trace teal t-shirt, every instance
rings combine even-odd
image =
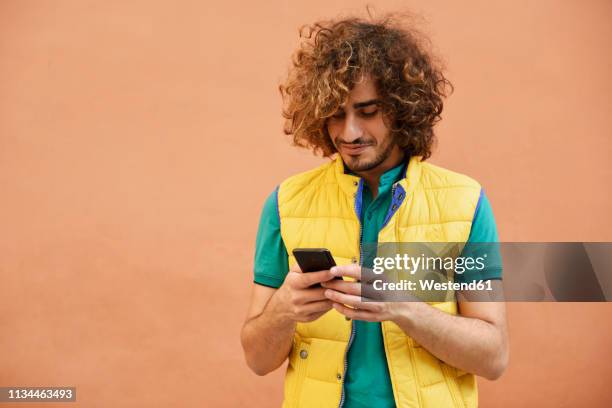
[[[361,408],[378,407],[383,408],[395,406],[385,353],[380,322],[353,321],[355,331],[352,343],[347,355],[347,372],[345,376],[345,408]],[[276,191],[269,196],[264,205],[257,234],[254,269],[254,283],[276,288],[281,286],[289,269],[287,251],[280,233],[280,223],[277,206],[277,196]],[[380,177],[378,194],[375,200],[366,182],[363,187],[361,216],[362,230],[362,243],[376,243],[386,215],[391,204],[392,185],[405,175],[405,162],[389,170]],[[491,205],[482,191],[476,210],[468,242],[498,242],[498,237]],[[456,276],[456,281],[465,281],[495,279],[501,279],[502,269],[500,264],[478,272],[477,276],[466,273]]]

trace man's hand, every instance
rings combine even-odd
[[[392,321],[424,348],[441,360],[464,371],[480,375],[492,381],[500,377],[508,363],[508,343],[505,310],[505,304],[501,302],[478,302],[458,301],[459,315],[452,315],[441,311],[424,302],[415,301],[405,302],[365,302],[361,295],[361,268],[358,264],[331,268],[332,276],[345,276],[354,278],[356,282],[332,280],[321,284],[326,288],[325,296],[333,302],[333,307],[339,312],[352,319],[378,322],[386,320]],[[500,280],[492,281],[492,285],[498,293],[503,293]],[[458,298],[462,299],[463,294],[459,291]]]
[[[332,308],[332,301],[326,298],[325,294],[325,289],[317,284],[331,280],[334,277],[329,270],[305,273],[302,272],[299,266],[295,265],[291,269],[285,279],[283,285],[279,288],[278,299],[275,306],[280,313],[284,312],[285,317],[295,322],[310,322],[317,319]]]
[[[324,293],[327,298],[333,302],[333,308],[342,314],[354,320],[361,320],[373,322],[380,322],[386,320],[394,321],[407,312],[412,302],[381,302],[369,300],[361,297],[361,266],[354,264],[333,267],[330,272],[334,276],[346,276],[355,279],[355,282],[334,279],[321,284],[326,290]]]
[[[291,349],[295,329],[297,322],[309,322],[315,320],[331,309],[331,301],[326,298],[323,293],[325,289],[319,286],[310,286],[332,279],[331,271],[322,271],[303,274],[297,265],[291,269],[282,285],[277,289],[254,284],[251,301],[247,317],[242,329],[241,338],[247,364],[257,375],[264,375],[279,367],[286,359]]]

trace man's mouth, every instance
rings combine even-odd
[[[367,148],[371,146],[371,144],[342,144],[340,149],[349,155],[356,155],[360,154]]]

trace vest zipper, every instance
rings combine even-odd
[[[397,182],[393,184],[391,193],[392,203],[381,229],[384,228],[401,204],[405,196],[405,191]],[[357,192],[355,196],[355,210],[359,223],[359,265],[363,267],[362,239],[363,227],[361,221],[361,204],[363,184],[363,179],[360,179]],[[345,391],[344,386],[348,364],[347,356],[355,334],[355,328],[354,323],[351,319],[351,332],[346,350],[344,356],[344,371],[342,381],[342,387],[341,398],[339,408],[342,408],[345,400]],[[396,197],[395,192],[398,185],[401,191]],[[383,332],[383,343],[386,353],[386,345],[384,342],[384,330]],[[394,399],[396,399],[396,395],[394,395]],[[382,329],[382,322],[381,324],[381,331]]]
[[[348,359],[347,361],[348,353],[348,352],[351,346],[354,336],[355,332],[355,329],[353,321],[351,319],[351,332],[346,350],[345,349],[344,360],[344,369],[342,381],[342,385],[341,398],[339,405],[339,408],[342,408],[343,405],[345,400],[345,391],[344,387],[348,365]]]
[[[391,194],[391,203],[384,221],[381,230],[385,227],[391,218],[395,213],[401,204],[402,204],[405,197],[405,191],[402,186],[399,185],[399,181],[393,184]],[[389,357],[390,355],[387,344],[387,337],[385,333],[384,327],[384,322],[381,322],[380,326],[383,337],[383,344],[385,352],[387,367],[388,367],[390,378],[391,376],[391,368],[389,363],[390,361]],[[392,385],[392,389],[394,401],[397,407],[399,405],[398,394],[396,390],[397,385],[393,383],[393,379],[391,378]],[[395,194],[398,186],[400,190],[399,194]],[[419,397],[419,407],[421,402]],[[414,367],[412,366],[412,367],[414,371]],[[380,241],[377,242],[380,244]]]
[[[354,204],[355,212],[357,216],[359,224],[359,264],[361,267],[363,258],[362,251],[362,238],[363,228],[361,220],[363,183],[363,179],[360,179],[355,197],[355,202]],[[355,330],[354,321],[351,319],[351,331],[346,349],[344,355],[344,368],[342,380],[341,397],[339,405],[339,408],[342,408],[345,400],[345,387],[344,387],[348,365],[348,353],[354,338]]]

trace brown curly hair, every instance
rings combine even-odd
[[[285,120],[284,133],[292,136],[294,145],[310,148],[326,157],[337,151],[328,135],[326,122],[346,99],[348,94],[358,80],[368,75],[374,80],[381,100],[380,106],[385,116],[387,125],[400,147],[409,154],[422,156],[424,160],[430,157],[434,138],[433,126],[441,119],[443,100],[452,90],[452,86],[423,45],[427,41],[415,30],[401,27],[402,14],[389,14],[377,20],[368,21],[354,17],[337,20],[321,21],[300,28],[301,43],[294,55],[287,79],[279,88],[284,103],[283,116]]]

